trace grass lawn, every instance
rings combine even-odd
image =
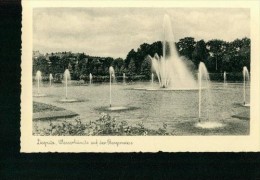
[[[43,112],[48,111],[58,111],[65,110],[65,109],[58,107],[42,103],[37,102],[33,102],[33,113]]]

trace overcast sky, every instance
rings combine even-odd
[[[222,39],[227,41],[231,41],[237,38],[250,37],[250,13],[249,9],[234,9],[229,8],[221,9],[203,8],[205,9],[193,8],[38,8],[34,9],[33,20],[33,49],[38,50],[42,53],[63,51],[82,52],[95,56],[110,56],[115,58],[120,57],[125,58],[128,52],[132,49],[137,49],[141,43],[151,43],[162,39],[162,34],[163,18],[165,14],[169,15],[174,33],[175,41],[188,36],[193,37],[197,40],[204,39],[205,41],[213,39]]]

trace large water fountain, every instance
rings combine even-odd
[[[153,70],[156,74],[161,88],[167,88],[175,90],[185,90],[196,89],[198,88],[195,79],[192,74],[189,70],[183,59],[179,56],[175,46],[174,36],[173,33],[170,19],[168,15],[164,15],[163,28],[163,56],[159,57],[158,54],[155,54],[154,57],[150,57],[152,62],[152,68]]]

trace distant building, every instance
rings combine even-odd
[[[60,52],[50,53],[46,53],[46,55],[45,56],[48,61],[49,59],[49,57],[52,56],[56,56],[60,58],[64,57],[68,57],[73,55],[70,51],[68,52],[64,51],[66,52]]]
[[[43,56],[43,53],[42,55],[38,49],[37,51],[33,51],[33,58],[37,58],[41,56]]]

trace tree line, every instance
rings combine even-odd
[[[147,57],[149,55],[153,57],[156,53],[160,56],[162,56],[163,46],[161,41],[158,41],[151,44],[143,43],[135,50],[133,49],[129,51],[125,59],[108,57],[97,57],[88,55],[84,53],[78,53],[64,52],[45,54],[46,55],[33,56],[33,75],[39,70],[46,75],[50,73],[54,75],[63,73],[67,68],[70,70],[72,79],[76,80],[83,79],[89,76],[90,72],[94,76],[108,76],[110,66],[114,67],[116,75],[121,77],[124,72],[128,76],[142,76],[149,79],[151,75],[151,59]],[[194,64],[194,67],[197,68],[200,62],[204,62],[207,68],[210,73],[222,73],[225,71],[229,73],[236,73],[242,71],[243,66],[247,66],[250,72],[250,39],[248,38],[237,39],[231,42],[215,39],[206,42],[203,40],[195,41],[194,37],[185,37],[175,43],[177,52],[183,57]]]

